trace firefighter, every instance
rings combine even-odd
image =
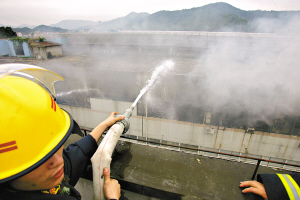
[[[81,133],[79,127],[68,112],[60,108],[56,103],[49,89],[44,87],[44,85],[19,75],[3,74],[0,67],[0,108],[1,112],[0,119],[1,128],[0,139],[0,200],[13,199],[59,199],[70,200],[81,199],[81,195],[74,187],[82,174],[90,163],[90,159],[98,148],[97,143],[102,134],[106,129],[117,121],[123,119],[123,116],[115,117],[116,112],[111,113],[109,117],[101,123],[88,135],[64,149],[64,144],[71,133]],[[110,174],[107,168],[104,168],[104,175],[105,180],[104,191],[107,199],[120,199],[120,186],[116,180],[110,179]],[[33,73],[40,73],[47,70],[41,68]],[[57,75],[51,72],[49,77],[52,78]]]
[[[262,197],[267,200],[267,199],[272,200],[285,200],[300,199],[300,191],[299,187],[300,179],[300,175],[298,174],[258,174],[257,179],[259,181],[245,181],[240,183],[240,187],[248,187],[241,192],[246,193],[254,193],[261,196]]]

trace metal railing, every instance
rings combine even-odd
[[[300,169],[300,165],[296,164],[289,163],[271,160],[260,158],[253,157],[249,156],[239,155],[228,153],[217,151],[207,150],[205,149],[195,148],[183,146],[171,144],[169,144],[152,140],[139,139],[138,137],[134,138],[122,135],[121,134],[121,138],[125,138],[130,140],[134,140],[142,142],[149,144],[162,145],[173,147],[181,149],[186,149],[200,152],[199,151],[217,154],[242,158],[255,160],[257,161],[256,166],[256,167],[251,178],[251,180],[254,180],[259,167],[262,161],[271,163],[280,164],[284,166],[286,165],[288,166],[299,167]],[[92,131],[91,129],[81,128],[81,130],[83,130],[85,135],[87,135],[87,132],[91,132]]]

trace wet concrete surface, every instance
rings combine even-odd
[[[239,199],[257,199],[255,194],[242,194],[242,190],[239,186],[240,182],[246,180],[250,180],[256,167],[255,165],[202,156],[194,154],[187,153],[180,151],[174,151],[153,146],[130,143],[129,148],[121,153],[114,153],[111,165],[112,176],[121,182],[121,186],[127,183],[148,188],[153,188],[153,191],[164,191],[166,196],[162,193],[158,199],[198,199],[205,200],[212,199],[216,200]],[[260,166],[257,173],[274,173],[283,172],[266,167]],[[76,136],[72,136],[67,143],[69,143],[77,139]],[[170,198],[170,194],[174,196],[174,198]]]

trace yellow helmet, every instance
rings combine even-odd
[[[2,183],[18,178],[28,173],[38,167],[48,159],[60,148],[70,135],[74,127],[78,128],[78,126],[73,120],[70,114],[60,108],[56,103],[54,99],[55,95],[54,86],[54,81],[63,80],[59,75],[45,69],[29,65],[15,64],[8,64],[6,65],[0,65],[0,122],[1,126],[0,141],[0,183]],[[29,74],[32,80],[25,78],[24,73]]]

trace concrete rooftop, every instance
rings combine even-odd
[[[249,194],[243,194],[239,184],[241,181],[250,180],[255,169],[256,165],[249,164],[197,155],[180,151],[169,150],[158,146],[151,145],[139,144],[132,140],[125,143],[129,148],[121,153],[114,153],[111,165],[112,177],[119,180],[122,189],[125,189],[124,195],[126,198],[126,193],[132,197],[129,199],[139,199],[138,195],[143,195],[145,199],[149,199],[153,198],[160,199],[196,199],[207,200],[211,199],[216,200],[243,199],[255,199],[257,195]],[[260,166],[257,173],[282,173],[282,170],[276,170],[271,168]],[[83,196],[90,195],[92,190],[85,183],[86,189],[81,186],[77,187],[81,192]],[[82,181],[92,180],[92,170],[89,168]],[[74,141],[80,138],[73,134],[67,142],[67,144]]]

